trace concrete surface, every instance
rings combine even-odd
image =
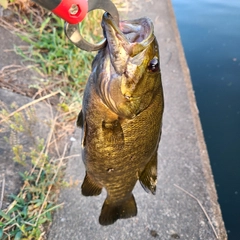
[[[19,172],[23,172],[29,169],[31,165],[30,159],[27,159],[27,164],[24,166],[12,160],[14,156],[9,142],[15,145],[22,145],[25,152],[29,152],[36,144],[37,138],[41,138],[46,139],[48,135],[50,127],[48,122],[51,118],[51,112],[49,107],[44,103],[38,103],[32,108],[34,115],[30,120],[27,116],[26,111],[23,111],[25,122],[24,127],[29,133],[16,131],[9,126],[10,124],[4,123],[0,124],[0,193],[2,193],[2,188],[4,187],[3,201],[0,205],[2,205],[2,209],[5,209],[12,201],[8,196],[12,194],[17,195],[23,183],[19,174]],[[23,59],[14,52],[14,46],[19,46],[26,45],[18,37],[2,27],[0,27],[0,89],[0,110],[7,109],[11,112],[15,110],[12,106],[14,103],[18,108],[28,103],[33,99],[26,97],[30,94],[34,94],[36,90],[28,88],[30,84],[35,84],[38,76],[36,72],[31,69],[29,63],[23,63]],[[5,186],[2,184],[5,180]]]
[[[170,239],[199,240],[214,240],[216,237],[209,223],[198,202],[192,197],[178,188],[174,184],[179,186],[198,199],[205,209],[218,235],[221,240],[227,239],[219,205],[218,205],[216,192],[199,118],[187,65],[185,59],[170,0],[163,1],[143,0],[132,0],[129,7],[129,12],[121,14],[125,20],[146,16],[153,20],[156,34],[160,47],[162,76],[165,99],[165,108],[163,124],[163,133],[158,154],[159,160],[157,194],[154,196],[146,193],[138,183],[133,191],[138,207],[138,216],[130,219],[119,220],[113,225],[104,228],[98,224],[98,217],[106,195],[105,191],[99,197],[85,197],[81,195],[80,189],[85,173],[81,157],[71,158],[68,163],[65,180],[74,183],[71,187],[62,189],[59,202],[65,202],[64,207],[56,212],[48,238],[50,240],[92,240],[99,239],[120,240],[157,239],[166,240]],[[15,37],[0,27],[0,69],[11,64],[23,66],[22,59],[6,49],[12,49],[14,44],[23,44]],[[1,185],[1,173],[11,176],[6,181],[6,190],[8,187],[8,193],[17,192],[20,184],[12,188],[10,179],[19,182],[14,177],[20,169],[17,165],[13,166],[15,172],[8,171],[7,166],[10,162],[10,150],[3,144],[3,136],[10,133],[0,131],[0,187]],[[14,100],[20,105],[32,100],[5,89],[0,91],[1,102],[9,106]],[[31,71],[15,73],[5,80],[14,85],[34,83],[34,75]],[[75,133],[70,155],[75,154],[80,154],[80,145],[79,140],[80,132],[78,128]],[[42,109],[44,114],[42,120],[50,117],[47,110]],[[28,144],[30,140],[23,137],[21,142]],[[37,129],[43,133],[40,126],[36,125]]]
[[[8,196],[12,194],[17,195],[23,183],[19,174],[19,172],[23,172],[29,169],[31,165],[30,159],[27,158],[27,164],[24,166],[12,160],[14,156],[9,142],[15,145],[22,145],[25,152],[29,152],[32,148],[36,147],[38,139],[46,139],[49,133],[50,129],[49,123],[53,116],[51,106],[43,102],[39,102],[31,107],[33,115],[30,119],[26,111],[22,111],[25,120],[24,127],[28,133],[16,131],[9,126],[9,122],[0,124],[0,194],[2,191],[4,180],[5,182],[2,209],[5,209],[12,201]],[[34,71],[29,62],[25,62],[21,57],[14,52],[14,46],[26,46],[26,43],[22,42],[18,37],[2,27],[0,27],[0,106],[0,110],[7,109],[11,112],[15,110],[11,105],[15,104],[17,108],[22,106],[34,100],[26,96],[31,96],[35,94],[37,90],[33,88],[29,88],[29,85],[33,85],[38,83],[39,76],[36,71]],[[51,102],[54,99],[50,99]]]
[[[29,158],[26,159],[26,166],[13,161],[14,154],[13,153],[10,144],[15,145],[19,145],[23,146],[23,152],[29,152],[38,145],[38,139],[46,139],[48,135],[50,130],[49,121],[51,118],[51,111],[49,106],[44,103],[36,103],[31,109],[32,117],[24,110],[23,112],[22,110],[24,121],[18,125],[24,124],[25,132],[16,131],[14,128],[10,127],[11,122],[4,123],[0,124],[0,192],[1,194],[3,185],[1,181],[5,180],[4,195],[2,206],[2,209],[5,209],[12,201],[8,196],[12,194],[17,195],[23,183],[22,179],[20,176],[19,172],[24,172],[30,169],[31,165],[31,162]],[[8,91],[10,90],[0,89],[0,110],[8,108],[7,109],[11,112],[15,110],[15,108],[11,108],[12,104],[17,104],[17,108],[22,106],[32,101],[30,98]],[[18,122],[16,120],[15,124]]]
[[[69,188],[63,188],[59,201],[65,203],[63,208],[57,211],[49,235],[48,240],[68,240],[123,239],[155,239],[214,240],[216,237],[205,214],[195,199],[175,186],[175,184],[179,186],[199,200],[206,212],[220,240],[227,239],[226,233],[217,199],[215,187],[200,123],[190,78],[170,0],[162,1],[133,0],[126,16],[130,19],[147,16],[153,20],[156,34],[160,47],[162,76],[165,99],[165,108],[163,126],[163,133],[158,154],[159,162],[157,193],[155,196],[147,194],[138,183],[133,191],[138,207],[138,213],[137,217],[125,220],[118,220],[114,225],[103,227],[98,224],[98,218],[106,193],[96,197],[85,197],[81,195],[80,187],[85,174],[84,166],[80,157],[70,159],[66,172],[66,181],[78,183]],[[80,154],[80,144],[79,140],[80,130],[77,130],[70,154]]]
[[[22,111],[25,119],[24,127],[29,133],[16,131],[9,126],[9,122],[0,124],[0,193],[2,193],[3,183],[5,181],[3,200],[1,209],[5,209],[12,201],[8,196],[12,194],[17,195],[23,183],[19,174],[19,172],[23,172],[29,169],[31,165],[30,159],[27,158],[27,164],[24,166],[13,161],[14,154],[9,143],[22,145],[25,152],[29,152],[32,148],[36,147],[38,139],[46,139],[50,131],[50,126],[49,124],[55,113],[51,106],[45,102],[40,102],[32,106],[33,115],[30,119],[26,111]],[[15,109],[11,107],[14,103],[18,108],[34,100],[26,96],[31,96],[35,94],[37,90],[33,88],[29,88],[29,85],[33,85],[38,83],[39,76],[35,70],[31,67],[31,63],[25,61],[18,55],[14,51],[14,46],[26,46],[26,43],[22,42],[18,37],[2,27],[0,27],[0,110],[7,109],[11,112],[15,110]],[[52,97],[49,102],[56,102],[56,97]]]
[[[0,44],[1,42],[0,49],[0,87],[3,88],[9,89],[22,95],[28,95],[28,92],[34,91],[33,89],[29,89],[29,84],[33,85],[38,83],[36,78],[38,77],[37,72],[32,69],[30,63],[25,61],[18,55],[14,51],[14,46],[25,46],[26,48],[26,44],[19,38],[14,34],[0,26]],[[24,88],[24,91],[20,91]]]

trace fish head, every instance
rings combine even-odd
[[[135,116],[148,107],[156,93],[156,89],[161,85],[161,80],[159,62],[159,54],[158,45],[154,33],[152,21],[148,18],[143,18],[132,20],[120,21],[119,26],[116,24],[110,14],[106,13],[103,16],[102,25],[104,34],[107,40],[107,46],[100,54],[98,61],[105,61],[101,66],[102,77],[99,78],[99,91],[105,103],[115,112],[119,115],[124,117],[131,118]]]

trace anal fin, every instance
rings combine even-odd
[[[82,194],[85,196],[96,196],[100,194],[102,190],[102,187],[100,186],[88,176],[87,171],[83,182],[83,183],[81,187],[82,191]]]
[[[139,180],[141,184],[145,191],[149,193],[150,192],[154,195],[156,194],[157,176],[157,151],[152,157],[141,174]]]
[[[119,203],[111,202],[111,200],[107,198],[104,203],[102,208],[100,217],[99,218],[99,223],[102,225],[108,225],[112,224],[119,219],[124,219],[133,217],[137,215],[137,208],[135,200],[133,195],[131,194],[129,198],[128,199],[124,201]]]

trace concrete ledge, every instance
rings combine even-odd
[[[117,239],[160,239],[164,240],[171,239],[215,240],[216,236],[205,214],[196,200],[185,192],[176,187],[176,184],[199,200],[206,212],[220,240],[227,239],[226,233],[217,199],[215,187],[200,123],[190,77],[170,0],[164,1],[158,1],[132,0],[130,9],[135,9],[127,14],[130,19],[147,16],[153,20],[156,34],[160,47],[162,76],[165,99],[165,109],[163,125],[163,135],[160,143],[159,154],[158,186],[156,196],[148,195],[138,183],[133,191],[138,207],[138,216],[127,220],[119,220],[113,225],[104,228],[98,224],[98,218],[106,193],[100,196],[87,198],[81,195],[80,189],[85,173],[84,167],[80,157],[70,159],[66,172],[66,180],[75,183],[69,188],[63,189],[59,201],[65,203],[64,207],[57,212],[48,238],[52,240]],[[76,141],[72,144],[71,154],[80,154],[79,129],[75,135]]]

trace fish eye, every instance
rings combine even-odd
[[[149,62],[148,67],[148,71],[151,72],[155,72],[159,71],[159,62],[157,57],[155,57]]]

